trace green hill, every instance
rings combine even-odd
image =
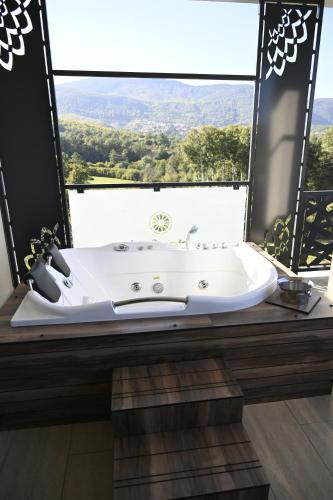
[[[193,86],[173,80],[90,78],[72,83],[57,86],[57,99],[59,115],[63,117],[72,116],[101,121],[108,126],[124,128],[145,132],[154,132],[158,130],[163,132],[184,134],[191,128],[202,125],[209,124],[221,127],[231,124],[248,124],[251,120],[253,95],[253,87],[249,85],[232,85],[226,84]]]
[[[170,135],[185,135],[191,128],[209,124],[218,127],[222,127],[232,124],[250,124],[252,116],[253,96],[253,86],[249,84],[239,84],[189,85],[176,80],[158,79],[102,78],[89,78],[56,86],[59,116],[64,117],[74,117],[100,121],[107,126],[117,128],[127,128],[141,132],[150,133],[162,131]],[[312,125],[319,130],[327,127],[333,124],[333,99],[315,99]]]

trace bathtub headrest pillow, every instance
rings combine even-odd
[[[51,302],[54,303],[58,301],[61,295],[61,290],[52,278],[50,274],[48,273],[44,262],[38,259],[33,265],[29,272],[23,277],[24,282],[27,283],[29,279],[33,281],[32,285],[33,289],[39,293],[42,296]]]
[[[69,277],[71,273],[71,271],[69,267],[64,258],[60,252],[57,246],[53,241],[52,243],[50,243],[46,250],[44,254],[45,258],[50,257],[52,257],[51,261],[51,265],[59,272],[63,274],[65,277]]]

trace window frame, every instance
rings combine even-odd
[[[50,74],[50,99],[54,112],[54,135],[59,167],[61,188],[67,200],[66,190],[75,190],[79,193],[83,193],[87,189],[152,189],[157,192],[164,188],[209,187],[215,186],[230,187],[237,190],[242,186],[247,186],[247,195],[244,225],[244,237],[247,241],[250,227],[254,169],[256,133],[259,112],[258,105],[260,86],[260,62],[263,31],[261,30],[262,14],[259,15],[257,35],[256,70],[255,74],[246,75],[242,74],[185,73],[145,72],[105,71],[59,69],[53,68],[51,56],[49,26],[47,18],[46,4],[44,4],[44,11],[46,30],[45,36]],[[69,184],[65,182],[59,126],[54,77],[76,77],[155,78],[194,80],[236,81],[253,82],[254,86],[251,129],[248,168],[248,176],[246,181],[221,181],[187,182],[170,183],[166,182],[143,183],[101,184]]]
[[[70,184],[64,183],[65,188],[71,190],[75,189],[80,192],[84,192],[85,189],[101,189],[136,188],[147,189],[151,188],[157,191],[163,188],[175,187],[226,186],[230,186],[237,189],[241,186],[249,186],[251,183],[251,161],[252,163],[251,153],[254,133],[253,126],[257,121],[256,117],[257,109],[256,103],[257,95],[257,75],[216,74],[172,73],[148,72],[133,72],[111,71],[67,70],[62,70],[52,69],[53,77],[63,77],[124,78],[147,78],[185,80],[236,81],[254,82],[254,103],[252,111],[252,122],[250,144],[249,158],[248,177],[246,181],[207,181],[185,182],[165,182],[137,183],[139,182],[116,184]],[[57,141],[61,151],[61,142],[58,124],[55,130],[57,137]],[[54,94],[55,103],[56,101],[56,95]]]

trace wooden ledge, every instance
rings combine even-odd
[[[213,359],[191,360],[150,365],[120,367],[113,370],[112,385],[112,401],[111,408],[114,437],[126,435],[169,431],[192,427],[200,427],[227,424],[241,421],[243,406],[243,392],[222,358],[211,358]]]
[[[31,342],[43,342],[49,340],[64,340],[94,337],[126,335],[130,334],[168,332],[169,336],[171,332],[188,331],[198,331],[198,335],[202,329],[209,329],[253,325],[261,325],[275,323],[300,323],[299,328],[311,322],[322,322],[324,328],[329,324],[333,327],[333,304],[324,296],[309,316],[266,303],[262,303],[250,308],[232,312],[207,315],[191,316],[182,316],[162,318],[123,320],[106,322],[22,327],[11,328],[10,320],[27,291],[27,287],[21,283],[0,311],[0,344],[7,344]],[[248,244],[255,249],[274,264],[280,274],[294,275],[291,271],[274,259],[252,242]]]

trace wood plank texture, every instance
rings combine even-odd
[[[321,422],[328,422],[333,421],[333,398],[329,398],[326,396],[318,396],[318,397],[307,399],[309,398],[288,401],[286,404],[294,416],[300,424],[305,424]]]
[[[5,460],[7,456],[7,453],[11,444],[12,438],[13,440],[14,433],[10,431],[4,431],[0,432],[0,470],[1,470]]]
[[[101,455],[94,461],[94,455],[106,451],[111,435],[111,422],[93,423],[71,425],[72,442],[68,453],[85,455],[85,459],[78,459],[73,462],[70,456],[66,466],[66,452],[60,452],[60,460],[55,457],[57,448],[53,441],[65,443],[59,436],[43,440],[42,453],[36,452],[37,448],[31,449],[31,440],[36,440],[35,428],[28,431],[0,431],[0,498],[7,500],[44,500],[48,498],[42,485],[47,485],[51,492],[58,491],[58,497],[54,494],[53,499],[62,500],[61,484],[66,477],[66,499],[84,500],[88,499],[111,500],[112,496],[110,489],[111,476],[110,469],[110,453]],[[286,413],[278,410],[281,403],[273,404],[273,411],[265,412],[270,403],[245,408],[246,419],[250,410],[253,416],[257,411],[266,415],[261,419],[250,419],[255,432],[248,426],[264,467],[268,473],[276,491],[270,490],[269,500],[321,500],[328,497],[327,486],[327,473],[330,468],[333,445],[333,437],[330,429],[320,423],[326,421],[331,429],[329,409],[332,403],[332,396],[321,396],[315,398],[299,400],[302,405],[301,424],[294,418],[293,423],[298,430],[294,431],[290,420],[293,416],[290,411]],[[176,448],[168,438],[169,448],[160,447],[161,441],[147,436],[132,436],[133,446],[129,450],[128,456],[133,456],[133,451],[139,449],[139,454],[144,456],[151,450],[155,453],[171,451]],[[207,444],[225,445],[231,444],[235,437],[229,426],[228,431],[219,433],[219,438],[206,432]],[[276,424],[280,419],[282,428],[289,427],[287,436],[295,434],[295,439],[289,444],[289,439],[282,435],[283,443],[281,447],[278,443],[279,431]],[[313,469],[308,479],[308,469],[303,466],[304,457],[299,458],[310,449],[311,456],[317,457],[311,462]],[[194,436],[196,447],[202,446],[202,433],[197,429]],[[281,450],[284,444],[287,458],[281,457]],[[178,435],[174,433],[176,444],[181,438],[183,431]],[[51,465],[46,467],[41,466],[41,458]],[[307,489],[309,483],[313,484],[304,498],[303,491]],[[131,442],[122,440],[127,450]],[[309,426],[303,424],[309,420],[315,422]],[[68,426],[61,426],[66,436]],[[295,401],[287,401],[287,408]],[[38,429],[44,433],[49,429]],[[272,415],[276,414],[276,418],[272,421]],[[30,483],[41,484],[34,487]],[[231,426],[237,428],[240,424]],[[252,500],[258,500],[255,495]],[[18,449],[18,442],[22,443]],[[312,429],[308,434],[307,429]]]
[[[112,500],[112,452],[108,451],[103,452],[72,455],[69,458],[62,499],[61,500]]]
[[[94,454],[106,451],[105,442],[109,442],[111,435],[111,422],[100,422],[96,424],[81,424],[71,425],[72,441],[69,452],[73,454],[85,455],[84,459],[78,459],[73,462],[70,456],[66,466],[65,454],[60,453],[61,460],[49,460],[47,448],[52,445],[52,456],[55,452],[54,438],[43,440],[48,446],[42,446],[42,453],[28,451],[31,447],[30,441],[36,438],[35,430],[23,431],[0,431],[0,497],[9,500],[44,500],[48,496],[38,496],[42,490],[42,486],[33,488],[31,482],[48,485],[49,490],[58,491],[59,495],[52,497],[57,500],[65,500],[61,493],[61,484],[66,476],[66,499],[84,500],[88,499],[111,500],[112,496],[110,489],[112,466],[110,471],[110,454],[105,453],[94,461]],[[311,488],[306,495],[306,500],[322,500],[321,492],[328,497],[323,482],[331,463],[330,456],[333,445],[331,431],[321,424],[321,415],[325,419],[330,418],[329,409],[332,403],[332,398],[328,396],[299,400],[302,404],[302,425],[294,418],[293,422],[298,430],[292,444],[286,443],[285,435],[282,436],[287,460],[280,456],[281,447],[276,444],[278,437],[274,435],[278,431],[276,421],[272,421],[271,415],[276,413],[276,420],[281,420],[281,427],[289,427],[288,435],[295,433],[289,419],[294,417],[290,412],[283,413],[277,410],[277,406],[273,403],[273,411],[265,412],[270,403],[258,405],[258,412],[265,414],[261,420],[253,420],[253,426],[261,441],[263,434],[267,436],[269,453],[264,453],[256,442],[256,436],[250,430],[252,439],[258,449],[263,466],[274,480],[274,487],[278,486],[277,491],[270,490],[269,500],[303,500],[303,490],[311,483]],[[148,444],[148,435],[131,437],[134,446],[129,448],[129,456],[133,456],[133,452],[139,448],[140,457],[145,455],[151,450],[154,454],[175,450],[175,445],[168,438],[169,448],[160,447],[161,441],[150,436]],[[225,432],[210,434],[206,431],[207,444],[225,445],[231,444],[237,435],[241,437],[240,431],[233,433],[229,430]],[[302,451],[306,452],[311,447],[316,459],[311,462],[313,470],[309,481],[307,468],[302,469],[304,460],[299,458]],[[197,429],[194,436],[196,447],[202,447],[202,433]],[[246,419],[250,410],[254,414],[256,406],[245,408]],[[53,466],[40,467],[41,458]],[[180,435],[174,434],[174,443],[179,443],[183,430]],[[308,427],[304,422],[310,419],[316,422]],[[234,442],[246,442],[250,436],[245,437]],[[63,474],[59,488],[59,481],[53,479]],[[18,443],[23,441],[17,457]],[[315,429],[313,433],[307,433],[307,428]],[[64,442],[57,434],[56,441]],[[67,426],[61,427],[67,435]],[[242,429],[238,423],[232,427]],[[4,468],[6,458],[10,461]],[[295,478],[295,466],[298,472]],[[274,439],[270,445],[271,435]],[[281,460],[284,466],[278,465]],[[15,448],[10,451],[11,444]],[[131,445],[127,442],[126,449]],[[287,407],[293,402],[287,402]]]
[[[310,315],[306,316],[275,306],[263,303],[251,308],[231,313],[171,318],[158,318],[146,320],[117,321],[105,323],[13,328],[9,327],[9,320],[26,292],[25,286],[21,285],[0,311],[0,429],[5,429],[41,425],[107,419],[110,414],[110,387],[113,369],[121,366],[150,364],[218,357],[224,358],[242,388],[246,403],[304,397],[330,393],[333,376],[333,305],[324,297]]]
[[[112,394],[112,403],[111,407],[114,435],[118,437],[130,434],[136,434],[169,431],[192,427],[199,427],[217,425],[242,421],[243,395],[241,390],[221,358],[201,360],[165,363],[146,366],[116,368],[113,373]]]
[[[258,455],[263,464],[275,496],[279,499],[288,500],[312,500],[316,499],[325,500],[331,500],[333,489],[333,477],[323,463],[321,458],[290,411],[284,401],[275,403],[253,405],[245,407],[243,422]]]
[[[93,422],[76,424],[72,427],[72,431],[70,453],[75,454],[90,453],[100,451],[111,451],[113,448],[113,438],[111,421],[101,421],[99,422]]]
[[[141,366],[129,366],[114,369],[112,389],[112,418],[114,441],[113,495],[115,499],[152,500],[157,498],[161,500],[207,498],[242,499],[256,498],[260,500],[268,498],[269,486],[263,473],[261,465],[241,424],[243,405],[243,394],[221,357]]]
[[[226,446],[234,444],[250,444],[250,439],[241,422],[222,426],[206,427],[203,433],[201,428],[185,429],[164,433],[166,439],[161,439],[161,433],[156,433],[136,435],[128,435],[114,440],[114,457],[116,460],[121,458],[123,459],[138,456],[151,456],[163,454],[173,453],[180,449],[191,449],[195,450],[207,447],[222,446]]]
[[[235,326],[247,324],[262,324],[274,322],[297,322],[301,325],[316,320],[333,320],[333,309],[328,299],[323,296],[320,302],[309,316],[266,303],[262,303],[256,306],[235,312],[220,313],[208,315],[192,316],[179,316],[175,317],[111,321],[107,322],[58,325],[37,326],[10,328],[10,320],[27,291],[27,287],[21,283],[1,309],[0,320],[0,344],[14,344],[24,342],[44,342],[48,340],[74,339],[76,338],[131,334],[141,332],[156,332],[208,328],[212,326]]]
[[[25,391],[4,392],[0,394],[0,428],[5,429],[31,427],[35,427],[41,425],[54,425],[64,423],[71,423],[100,420],[110,418],[110,404],[111,384],[100,384],[98,385],[80,385],[58,388],[40,389]]]
[[[220,427],[212,427],[138,436],[129,436],[115,439],[114,482],[114,500],[126,499],[165,500],[187,498],[246,499],[267,500],[269,487],[261,466],[245,432],[240,424]]]
[[[63,481],[66,465],[66,460],[70,444],[70,426],[58,426],[54,427],[28,429],[12,432],[12,438],[11,443],[0,471],[0,500],[24,500],[28,499],[61,500]]]
[[[317,451],[327,467],[330,471],[333,477],[333,421],[326,422],[319,422],[310,424],[306,424],[301,427],[314,447]]]

